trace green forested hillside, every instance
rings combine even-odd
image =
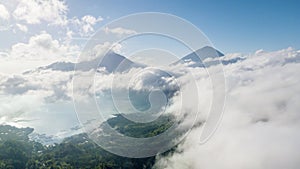
[[[44,169],[49,168],[53,169],[66,168],[86,168],[109,169],[143,169],[152,168],[155,161],[155,157],[151,157],[139,159],[121,157],[108,152],[101,148],[88,138],[87,134],[83,133],[65,139],[62,143],[49,146],[45,146],[34,141],[29,140],[28,135],[34,130],[30,128],[18,128],[5,125],[7,126],[0,126],[0,169],[29,169],[42,168]],[[154,123],[144,124],[133,123],[121,116],[117,116],[107,121],[110,125],[120,132],[130,136],[148,137],[159,134],[168,128],[171,124],[171,119],[165,117]]]

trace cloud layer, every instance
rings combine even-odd
[[[268,168],[272,169],[281,168],[297,168],[299,164],[299,144],[300,138],[299,131],[300,125],[299,104],[300,98],[298,94],[300,91],[298,73],[300,69],[299,59],[300,52],[290,48],[271,52],[260,51],[250,55],[232,54],[225,55],[221,60],[231,60],[237,58],[244,58],[224,66],[227,86],[226,92],[227,98],[225,112],[220,126],[212,138],[206,144],[200,145],[200,137],[202,129],[201,123],[205,121],[206,116],[210,109],[212,92],[209,76],[204,68],[190,68],[179,66],[171,67],[167,70],[177,75],[176,81],[165,77],[161,79],[170,87],[179,81],[182,90],[190,91],[187,95],[191,97],[195,92],[190,90],[190,77],[184,76],[184,72],[192,72],[196,75],[195,79],[197,84],[200,98],[197,102],[186,100],[183,106],[181,98],[177,96],[173,97],[171,105],[165,110],[169,113],[177,113],[181,111],[188,113],[199,104],[201,113],[195,124],[199,125],[194,127],[186,139],[178,147],[175,153],[166,157],[157,157],[156,167],[161,168],[189,168],[202,169],[229,168],[233,169],[238,168]],[[73,71],[65,71],[55,70],[49,68],[37,69],[18,76],[2,75],[0,83],[2,105],[0,110],[2,123],[28,118],[28,112],[33,112],[49,104],[71,103]],[[126,90],[129,84],[128,79],[133,79],[132,87],[138,89],[150,87],[148,74],[138,74],[145,68],[134,68],[127,72],[113,74],[102,70],[97,73],[95,84],[88,88],[91,95],[95,92],[101,92],[109,90],[114,82],[115,89]],[[196,120],[192,114],[182,122],[188,126]],[[27,101],[31,100],[37,106],[29,108]],[[76,72],[88,75],[94,72],[86,70],[86,72]],[[68,122],[69,128],[74,127],[75,123]],[[61,130],[56,131],[61,134]]]
[[[295,61],[299,59],[300,53],[290,48],[273,52],[266,52],[260,51],[248,56],[244,56],[245,60],[232,64],[230,64],[224,67],[227,81],[227,96],[226,107],[221,125],[212,138],[206,143],[202,145],[200,143],[201,127],[193,129],[184,142],[178,146],[177,152],[167,157],[159,157],[156,165],[160,168],[180,168],[199,169],[203,168],[208,169],[228,168],[232,169],[247,168],[265,169],[298,168],[299,166],[300,135],[298,131],[300,126],[299,104],[300,98],[298,94],[300,90],[299,84],[300,80],[297,75],[300,70],[300,65],[296,62],[289,62],[290,58]],[[233,56],[226,55],[224,58]]]

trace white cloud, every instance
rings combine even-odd
[[[76,45],[73,45],[69,43],[62,42],[59,40],[55,39],[49,34],[45,32],[41,32],[41,33],[33,36],[29,38],[28,42],[23,43],[19,43],[12,45],[11,49],[4,53],[0,53],[2,57],[0,57],[0,72],[9,74],[14,73],[21,73],[27,70],[37,68],[35,67],[44,66],[57,61],[75,61],[80,52],[80,47]]]
[[[3,124],[12,122],[16,120],[26,112],[35,111],[39,109],[39,107],[43,105],[43,99],[40,97],[35,95],[29,94],[28,95],[16,96],[10,95],[12,96],[7,95],[4,97],[5,96],[0,96],[0,124]]]
[[[200,144],[200,138],[202,127],[195,128],[189,135],[184,142],[178,146],[178,151],[167,157],[160,157],[156,164],[159,168],[174,169],[214,169],[218,168],[229,169],[251,168],[262,169],[274,169],[289,168],[294,169],[298,168],[300,164],[299,160],[300,150],[299,143],[300,139],[299,128],[300,130],[299,120],[300,122],[299,106],[300,98],[298,94],[300,90],[298,74],[300,70],[300,66],[299,62],[287,62],[286,59],[292,57],[295,59],[300,57],[299,52],[290,48],[273,52],[259,52],[245,57],[245,60],[224,66],[227,83],[227,101],[226,107],[221,125],[211,140],[203,145]]]
[[[83,16],[81,20],[87,23],[88,24],[93,25],[97,23],[98,22],[100,22],[104,19],[102,17],[98,17],[97,20],[94,16],[88,15],[84,15],[86,16]]]
[[[27,26],[25,25],[20,24],[16,24],[16,25],[18,28],[20,30],[24,32],[27,32],[28,30]]]
[[[1,52],[0,50],[0,58],[6,58],[10,55],[6,52]]]
[[[10,20],[10,16],[9,12],[6,7],[2,4],[0,2],[0,31],[5,31],[10,29],[11,27]]]
[[[88,36],[95,32],[95,25],[103,21],[103,18],[99,16],[98,18],[95,17],[90,15],[86,15],[81,18],[82,19],[75,17],[73,18],[68,20],[70,28],[74,33],[74,31],[80,35],[83,36]]]
[[[75,112],[72,110],[73,106],[70,98],[72,95],[72,90],[71,80],[72,72],[60,72],[48,70],[37,70],[19,75],[0,75],[0,117],[0,124],[6,124],[15,125],[23,127],[34,127],[36,132],[49,132],[46,134],[57,134],[61,132],[61,130],[65,130],[69,129],[78,123]],[[55,126],[50,127],[49,119],[60,117]]]
[[[10,15],[8,11],[4,5],[2,4],[0,4],[0,19],[7,20],[10,18]]]
[[[43,70],[38,69],[19,75],[8,75],[0,74],[0,124],[6,124],[24,127],[34,127],[36,132],[52,135],[63,134],[62,137],[68,136],[71,133],[75,133],[70,129],[78,124],[76,114],[73,109],[73,104],[70,98],[72,97],[72,78],[73,72],[71,71],[67,72],[55,71],[49,69]],[[53,118],[55,125],[50,127],[54,123],[48,121]],[[65,130],[64,134],[61,130]]]
[[[14,10],[13,15],[16,20],[19,20],[24,21],[29,24],[38,24],[42,22],[43,21],[45,21],[51,24],[58,25],[65,25],[67,24],[67,20],[66,15],[68,9],[64,1],[58,0],[50,0],[46,1],[42,0],[20,0],[20,1],[16,9]]]
[[[26,58],[34,60],[42,57],[47,59],[47,57],[55,57],[54,54],[59,54],[60,46],[59,42],[57,40],[53,40],[51,35],[46,33],[41,33],[43,34],[33,36],[30,38],[28,43],[19,43],[12,46],[11,57],[16,58]]]
[[[82,17],[82,29],[84,33],[94,32],[94,28],[93,27],[97,22],[101,22],[103,19],[100,17],[97,19],[94,17],[90,15],[85,15],[87,16]]]
[[[132,30],[120,27],[112,28],[105,27],[104,31],[107,33],[111,33],[119,35],[128,35],[135,34],[138,33],[134,30]]]
[[[15,59],[19,59],[40,60],[55,60],[59,58],[64,59],[62,58],[66,58],[71,55],[72,55],[71,51],[74,50],[76,51],[76,47],[65,45],[61,43],[57,40],[53,39],[51,35],[45,32],[42,32],[42,33],[31,37],[28,42],[29,43],[18,43],[12,46],[11,53],[10,51],[10,56]]]
[[[81,56],[79,59],[79,61],[90,61],[94,59],[104,55],[107,52],[112,51],[116,53],[119,53],[122,47],[120,44],[113,44],[109,42],[106,42],[95,45],[91,50],[82,51]]]

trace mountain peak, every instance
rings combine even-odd
[[[212,58],[224,56],[225,55],[216,49],[210,46],[206,46],[204,47],[199,49],[183,58],[182,57],[182,61],[184,59],[191,59],[191,60],[196,62],[200,62],[207,58]]]
[[[184,63],[193,62],[192,67],[204,66],[203,65],[203,60],[207,59],[208,58],[214,58],[223,56],[225,55],[216,49],[210,46],[206,46],[204,47],[199,49],[193,52],[182,58],[178,61],[173,64]]]
[[[37,71],[45,70],[49,70],[67,72],[76,70],[85,71],[89,71],[89,70],[102,67],[103,69],[104,67],[106,71],[110,73],[115,71],[120,72],[122,72],[128,70],[133,67],[143,67],[143,65],[136,63],[135,63],[123,56],[119,54],[112,52],[110,52],[101,57],[98,57],[92,60],[86,61],[82,61],[77,63],[63,61],[57,62],[55,62],[49,65],[41,67],[38,68]],[[23,73],[29,73],[33,71],[28,71]]]

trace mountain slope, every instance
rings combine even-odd
[[[81,71],[88,71],[97,68],[105,68],[106,71],[110,73],[115,72],[122,72],[130,69],[133,67],[143,67],[143,65],[136,63],[135,63],[123,56],[119,54],[113,52],[109,52],[105,56],[96,58],[92,60],[79,62],[80,63],[64,62],[57,62],[50,64],[50,65],[38,68],[38,70],[49,70],[66,72],[70,71],[74,71],[75,69]],[[27,72],[26,72],[24,73],[29,73]]]
[[[178,61],[172,64],[172,65],[176,65],[180,63],[189,63],[189,66],[192,67],[204,67],[203,61],[206,59],[211,58],[211,59],[224,56],[224,54],[217,50],[212,47],[208,46],[206,46],[193,52],[182,58]]]
[[[0,168],[22,168],[26,169],[37,168],[68,168],[72,169],[83,168],[128,169],[138,168],[145,169],[149,169],[153,167],[156,158],[155,156],[144,158],[131,158],[123,157],[110,153],[99,146],[92,140],[89,137],[86,133],[82,133],[65,138],[61,143],[52,145],[44,146],[34,141],[28,140],[28,134],[34,130],[30,128],[19,129],[11,126],[0,126],[0,131],[6,135],[14,135],[14,137],[10,137],[6,139],[0,139]],[[134,123],[129,121],[119,114],[107,121],[112,127],[115,127],[117,131],[129,136],[138,136],[151,137],[160,134],[169,128],[173,121],[168,117],[163,117],[156,122],[146,124]],[[161,155],[168,155],[168,153],[172,153],[175,149],[172,149]]]

